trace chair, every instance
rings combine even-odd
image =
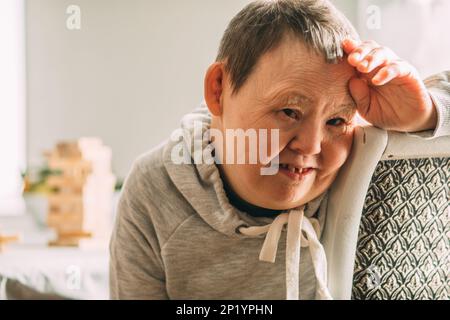
[[[322,239],[328,259],[329,285],[333,297],[337,299],[449,299],[449,287],[450,229],[449,225],[450,137],[442,137],[430,140],[404,133],[388,132],[372,127],[360,127],[356,130],[352,153],[330,189],[327,205],[327,218]]]

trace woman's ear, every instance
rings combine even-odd
[[[222,98],[224,83],[225,79],[224,78],[225,71],[224,70],[224,64],[221,62],[215,62],[207,70],[204,82],[204,91],[205,101],[210,111],[214,116],[218,116],[222,115]]]

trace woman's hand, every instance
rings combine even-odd
[[[427,90],[416,69],[407,62],[401,59],[390,49],[379,45],[375,41],[359,42],[352,40],[344,40],[343,45],[344,50],[347,54],[348,63],[356,68],[358,75],[349,81],[349,90],[357,105],[359,114],[367,121],[376,126],[384,129],[408,132],[412,132],[435,129],[437,122],[437,111]]]

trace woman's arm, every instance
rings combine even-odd
[[[449,83],[450,75],[450,71],[444,71],[444,72],[434,75],[424,80],[424,82],[429,92],[432,99],[437,110],[438,116],[438,120],[436,128],[431,136],[433,138],[450,135],[450,81]]]

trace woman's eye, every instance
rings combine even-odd
[[[297,111],[292,109],[286,108],[282,110],[283,113],[290,118],[297,120],[301,119],[300,118],[300,117]]]
[[[336,118],[329,120],[327,123],[327,125],[336,126],[340,126],[346,124],[346,123],[345,119],[341,118]]]

